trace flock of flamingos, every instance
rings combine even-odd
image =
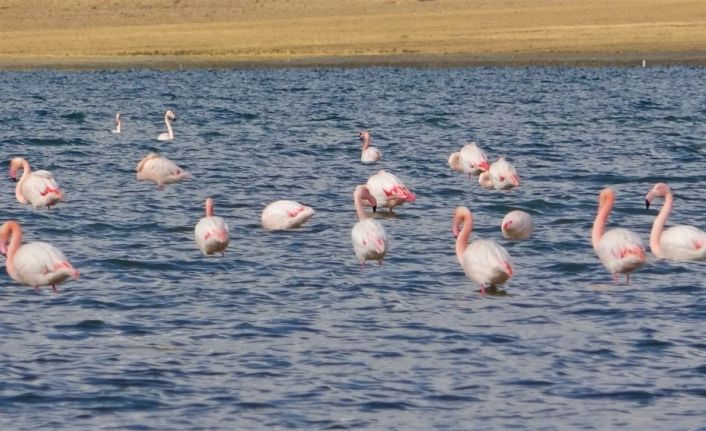
[[[381,170],[369,178],[366,184],[357,186],[352,196],[359,221],[353,226],[351,234],[353,249],[362,266],[368,261],[378,261],[381,265],[388,251],[389,239],[382,224],[366,212],[365,207],[371,207],[374,213],[378,207],[388,208],[391,213],[395,207],[415,200],[416,196],[394,174]],[[57,292],[56,285],[80,275],[60,250],[45,241],[22,244],[22,228],[18,222],[12,220],[0,225],[0,252],[7,257],[6,270],[13,280],[32,287],[51,286]],[[473,225],[473,215],[467,207],[460,206],[454,210],[452,230],[456,238],[456,255],[466,275],[480,286],[481,293],[505,283],[513,274],[513,267],[508,252],[491,239],[479,239],[469,242]],[[611,187],[600,191],[598,211],[592,230],[592,245],[600,260],[618,283],[620,274],[625,274],[628,283],[630,274],[646,262],[647,254],[639,236],[630,230],[619,228],[606,230],[607,220],[614,204],[615,194]],[[650,236],[650,248],[655,257],[682,261],[706,259],[706,233],[692,226],[680,225],[663,229],[673,206],[673,196],[668,184],[658,183],[646,195],[647,208],[655,198],[664,198],[665,202],[654,222]],[[519,177],[513,165],[502,156],[491,164],[483,150],[471,141],[449,157],[449,166],[453,170],[477,177],[480,187],[507,190],[520,185]],[[44,170],[32,171],[27,160],[15,157],[10,163],[10,177],[17,182],[15,194],[18,202],[48,209],[62,201],[64,194],[50,172]],[[210,197],[205,200],[205,216],[197,222],[194,231],[195,244],[206,255],[224,253],[229,243],[229,229],[223,218],[213,215],[214,200]],[[265,230],[283,230],[299,227],[315,214],[312,208],[291,200],[280,200],[268,204],[262,213],[261,222]],[[189,178],[189,173],[164,156],[150,152],[136,166],[136,179],[153,181],[159,188]],[[524,211],[510,211],[501,222],[502,233],[507,239],[524,240],[531,238],[535,227],[532,217]],[[360,131],[361,162],[369,165],[382,159],[382,152],[371,144],[370,131]],[[167,131],[157,136],[160,141],[175,139],[171,122],[176,119],[173,111],[167,110],[164,117]],[[121,133],[122,122],[119,112],[115,119],[116,128],[111,132]],[[17,175],[21,169],[22,174],[18,182]]]

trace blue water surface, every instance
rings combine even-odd
[[[671,222],[706,228],[706,69],[678,68],[621,68],[325,69],[62,72],[0,72],[0,153],[6,170],[11,157],[24,156],[34,168],[51,170],[68,198],[51,211],[18,204],[10,179],[0,181],[0,220],[15,219],[22,224],[26,241],[48,241],[60,248],[82,275],[60,286],[60,293],[21,286],[0,272],[0,429],[110,430],[217,429],[396,430],[523,429],[693,429],[706,426],[706,262],[674,263],[653,258],[626,283],[616,285],[591,248],[590,234],[600,189],[610,184],[618,195],[609,225],[632,229],[648,244],[651,223],[662,203],[645,210],[644,197],[656,181],[669,182],[676,196]],[[397,174],[417,195],[417,201],[378,217],[393,240],[383,266],[369,262],[363,270],[353,252],[349,232],[356,221],[352,190],[381,168]],[[474,238],[492,238],[509,251],[516,271],[501,296],[481,295],[456,261],[451,225],[453,209],[466,204],[475,214]],[[487,191],[447,166],[448,155],[470,140],[475,140],[493,159],[504,154],[517,168],[523,184],[510,192]],[[207,196],[214,196],[217,213],[230,224],[232,240],[224,257],[204,257],[196,247],[192,235]],[[260,214],[267,202],[290,198],[314,207],[316,215],[299,230],[267,233],[260,226]],[[193,180],[159,188],[135,179],[136,163],[151,150],[162,153],[193,173]],[[503,215],[514,208],[533,214],[537,228],[532,240],[512,243],[502,237],[499,226]],[[376,165],[361,165],[357,131],[368,128],[384,159]],[[157,142],[166,108],[177,112],[173,142]],[[123,112],[123,134],[111,134],[113,114]]]

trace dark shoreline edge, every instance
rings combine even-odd
[[[16,57],[10,58],[0,58],[0,70],[8,71],[55,70],[94,71],[105,70],[151,69],[160,70],[201,69],[271,69],[294,68],[355,68],[378,67],[427,68],[506,67],[635,67],[706,66],[706,51],[680,52],[557,53],[553,52],[510,55],[512,54],[422,54],[295,57],[291,58],[247,58],[183,56],[125,56],[103,57],[27,58]]]

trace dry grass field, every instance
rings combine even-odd
[[[706,64],[706,0],[223,0],[0,0],[0,68],[57,67],[80,68],[237,66],[410,64],[415,65],[532,64],[636,64],[642,59],[661,64]]]

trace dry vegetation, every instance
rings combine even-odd
[[[355,64],[435,62],[469,64],[486,63],[590,61],[596,59],[609,62],[632,61],[641,58],[665,62],[695,62],[703,64],[706,57],[706,1],[699,0],[366,0],[0,0],[0,66],[11,67],[39,66],[114,67],[137,65],[169,65],[306,64]]]

